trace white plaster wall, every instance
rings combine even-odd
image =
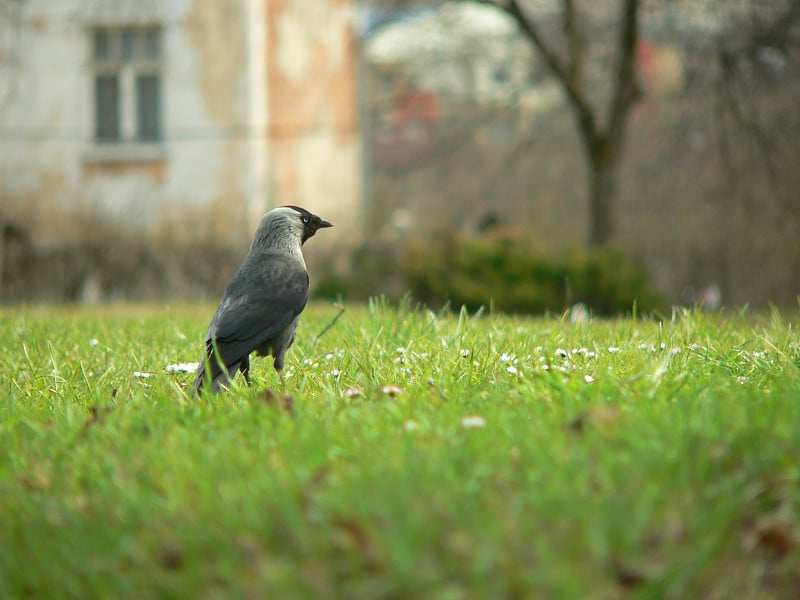
[[[211,119],[199,80],[202,66],[186,27],[188,12],[198,5],[186,0],[150,3],[137,1],[89,2],[78,0],[28,0],[24,5],[19,32],[18,67],[11,73],[0,64],[0,81],[15,78],[15,92],[0,110],[0,207],[8,220],[24,221],[35,214],[42,218],[60,213],[59,219],[90,215],[115,226],[126,228],[149,228],[174,220],[179,231],[181,221],[187,221],[187,236],[192,234],[189,225],[203,224],[205,208],[228,197],[230,219],[241,223],[247,177],[245,155],[245,69],[241,68],[242,85],[224,90],[233,112],[241,115],[237,122],[222,123]],[[162,111],[164,160],[158,178],[145,168],[107,169],[86,159],[93,146],[93,91],[90,24],[95,23],[122,23],[139,18],[144,22],[159,21],[163,26]],[[244,43],[243,36],[227,41],[231,44]]]
[[[25,0],[18,36],[18,67],[11,74],[0,61],[0,86],[14,78],[15,94],[0,109],[0,218],[34,226],[43,240],[83,234],[87,220],[118,228],[187,238],[214,236],[214,241],[245,244],[266,207],[288,203],[304,204],[337,223],[336,232],[325,243],[356,241],[360,235],[361,197],[360,141],[357,128],[332,112],[332,101],[345,116],[352,98],[336,73],[347,72],[345,50],[352,11],[350,4],[324,0],[294,0],[285,12],[276,10],[274,29],[269,30],[271,0]],[[130,160],[110,166],[91,160],[94,103],[91,26],[96,24],[119,25],[133,22],[162,24],[162,91],[163,161],[154,164]],[[308,121],[286,147],[271,137],[277,126],[298,118]],[[272,90],[271,67],[288,77],[282,89]],[[273,104],[276,93],[288,107],[278,111]]]

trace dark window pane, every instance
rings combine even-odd
[[[144,37],[144,47],[145,57],[149,59],[155,59],[160,58],[161,52],[161,30],[157,27],[150,27],[145,30]]]
[[[95,79],[95,137],[98,142],[112,142],[119,141],[120,134],[119,127],[119,84],[118,75],[97,75]]]
[[[111,42],[109,33],[105,30],[96,30],[94,33],[94,57],[98,60],[107,60],[111,58]]]
[[[136,81],[138,140],[145,142],[152,142],[161,140],[160,105],[160,79],[158,75],[138,75]]]
[[[134,30],[127,28],[122,31],[121,38],[122,59],[125,61],[131,60],[135,55],[135,34]]]

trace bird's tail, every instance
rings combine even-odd
[[[239,367],[240,361],[230,366],[223,365],[219,356],[217,356],[212,345],[208,344],[206,353],[199,364],[194,384],[194,393],[199,396],[203,394],[205,385],[210,381],[212,393],[218,393],[221,387],[227,387]]]

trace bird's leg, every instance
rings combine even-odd
[[[283,370],[279,370],[279,374],[281,385],[281,393],[285,395],[285,375]]]
[[[281,385],[281,393],[285,395],[285,384],[284,365],[284,361],[285,347],[282,351],[273,354],[274,358],[274,363],[273,365],[279,376]]]
[[[248,386],[251,385],[251,380],[249,374],[250,370],[250,366],[249,355],[241,361],[239,368]]]

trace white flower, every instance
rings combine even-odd
[[[134,377],[141,378],[150,378],[152,375],[152,373],[135,371],[134,374],[133,372]]]
[[[332,353],[328,353],[325,355],[325,359],[327,360],[331,360],[334,356],[334,354]]]
[[[193,373],[197,371],[198,367],[198,363],[190,362],[186,363],[182,363],[172,364],[166,366],[166,371],[170,373]]]
[[[334,369],[329,372],[329,376],[331,376],[335,378],[337,378],[341,375],[341,371],[338,369]]]
[[[469,415],[464,417],[463,416],[461,423],[463,427],[468,428],[481,428],[486,426],[487,422],[485,418],[481,416],[477,415]]]
[[[584,376],[584,381],[589,384],[594,382],[595,380],[592,376],[587,374],[587,375]]]
[[[382,393],[391,396],[398,396],[403,394],[403,389],[396,385],[388,384],[383,385],[381,389]]]
[[[514,356],[505,352],[501,354],[500,359],[501,362],[509,362],[513,360]]]
[[[608,347],[608,352],[611,353],[618,353],[620,352],[620,348],[615,346],[610,346],[612,347]]]
[[[399,354],[405,354],[407,350],[405,347],[398,347],[395,351]]]
[[[94,338],[91,338],[88,343],[89,343],[89,345],[93,347],[98,345],[99,343],[98,339]]]
[[[512,365],[509,365],[506,369],[507,372],[512,374],[514,375],[518,374],[518,372],[517,368]]]
[[[407,431],[414,431],[418,429],[419,429],[419,425],[416,421],[408,419],[404,424],[404,429]]]
[[[360,388],[356,387],[350,387],[344,390],[343,395],[346,398],[350,398],[362,396],[363,392]]]
[[[670,349],[671,354],[676,355],[681,353],[682,351],[683,350],[679,347],[674,347]]]
[[[470,350],[466,349],[461,349],[459,352],[459,353],[462,358],[466,358],[470,356]]]
[[[555,355],[564,358],[568,358],[569,354],[565,349],[561,348],[557,348],[555,351]]]

